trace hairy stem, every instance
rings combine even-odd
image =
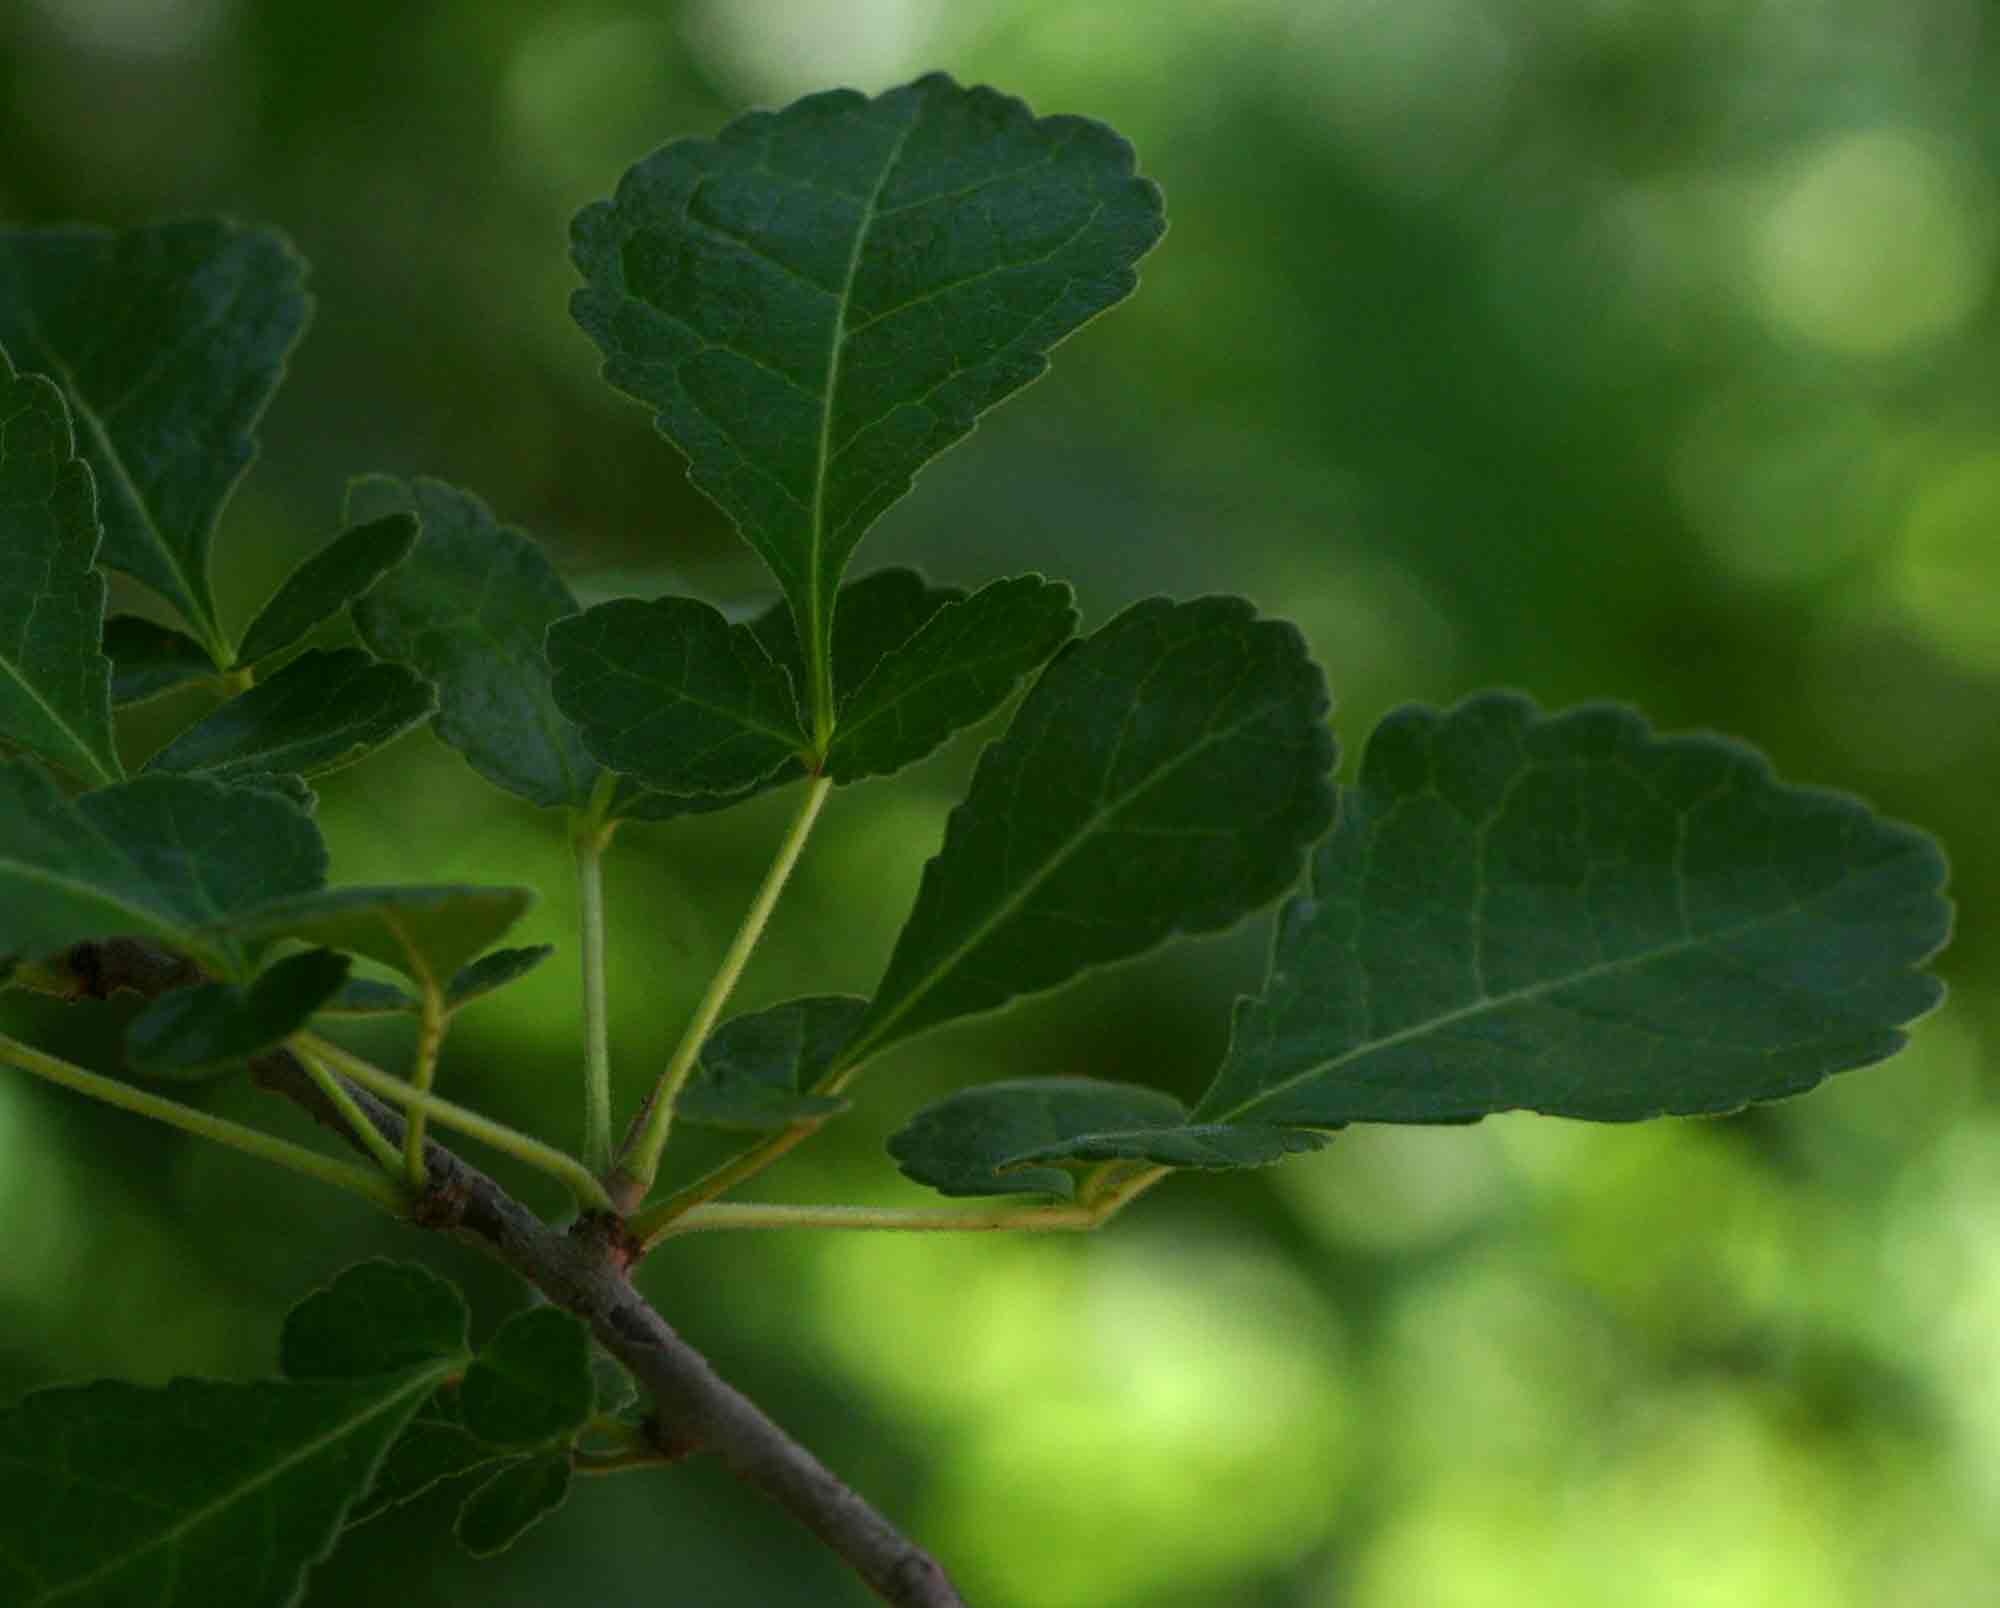
[[[802,803],[733,942],[714,975],[621,1155],[613,1194],[628,1206],[642,1200],[653,1184],[670,1131],[676,1099],[692,1071],[698,1055],[744,969],[795,866],[833,783],[829,777],[817,776],[809,782]]]
[[[577,873],[585,1046],[584,1089],[585,1119],[584,1162],[594,1174],[604,1175],[611,1166],[612,1154],[602,861],[610,833],[593,815],[584,815],[573,824],[573,844]]]
[[[354,1102],[345,1084],[316,1057],[296,1044],[294,1048],[308,1073],[340,1111],[361,1143],[392,1178],[404,1176],[404,1159],[365,1116]]]
[[[371,1168],[321,1154],[285,1140],[129,1086],[0,1035],[0,1059],[33,1074],[113,1106],[133,1112],[356,1193],[399,1216],[407,1210],[407,1196],[398,1185]]]
[[[441,986],[427,972],[422,981],[418,1037],[411,1084],[418,1093],[427,1096],[434,1080],[446,1024]],[[421,1188],[423,1180],[423,1131],[427,1112],[422,1104],[412,1104],[406,1137],[405,1160],[412,1184]]]
[[[712,1200],[761,1173],[821,1128],[824,1117],[795,1123],[742,1152],[669,1197],[631,1215],[628,1227],[642,1245],[651,1245],[664,1236],[668,1225],[689,1211]]]

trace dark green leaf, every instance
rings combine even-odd
[[[164,994],[129,1024],[126,1035],[127,1060],[137,1069],[153,1076],[181,1076],[233,1064],[279,1043],[303,1027],[345,980],[350,964],[349,958],[321,948],[283,959],[266,970],[247,988],[232,983],[206,983]]]
[[[571,310],[606,356],[605,377],[655,410],[657,426],[688,455],[693,481],[727,511],[779,580],[805,644],[816,721],[831,719],[835,592],[847,560],[873,520],[905,493],[918,469],[970,430],[978,414],[1042,373],[1051,346],[1133,289],[1136,263],[1164,229],[1158,189],[1135,176],[1132,149],[1106,126],[1072,117],[1035,119],[1023,103],[934,74],[872,100],[840,90],[737,119],[715,140],[677,140],[629,170],[613,200],[584,209],[573,225],[573,256],[586,281]]]
[[[709,1126],[765,1132],[780,1129],[795,1121],[825,1117],[845,1109],[848,1101],[811,1092],[866,1011],[866,1000],[842,996],[817,996],[798,999],[729,1020],[715,1031],[702,1048],[694,1071],[678,1097],[675,1110],[681,1118]]]
[[[194,947],[235,970],[244,958],[233,936],[212,930],[236,913],[274,896],[317,889],[324,881],[327,853],[316,827],[299,809],[273,793],[196,777],[148,775],[67,801],[46,774],[28,760],[0,764],[0,952],[38,958],[85,939],[125,936],[153,938],[174,947]]]
[[[768,778],[810,744],[798,726],[791,680],[768,656],[749,627],[731,624],[713,607],[690,598],[667,597],[650,602],[626,599],[606,603],[552,625],[546,638],[556,704],[582,732],[585,744],[600,763],[659,791],[681,795],[738,793]]]
[[[448,1386],[434,1394],[390,1448],[365,1496],[350,1510],[348,1525],[361,1524],[394,1506],[411,1501],[440,1483],[510,1459],[510,1454],[500,1452],[473,1437],[458,1419],[455,1387]]]
[[[58,388],[40,375],[18,374],[0,349],[0,740],[29,750],[93,783],[113,782],[124,774],[112,741],[109,689],[112,665],[101,650],[106,585],[93,566],[99,535],[91,476],[75,449],[69,417]]]
[[[841,784],[892,772],[927,755],[957,731],[993,713],[1074,631],[1076,619],[1070,587],[1033,576],[994,582],[971,597],[939,609],[915,635],[880,659],[873,673],[845,699],[826,763],[827,772]]]
[[[301,1598],[304,1572],[330,1551],[350,1504],[367,1488],[385,1451],[453,1364],[434,1360],[401,1371],[348,1378],[234,1383],[181,1379],[158,1389],[111,1381],[39,1392],[0,1416],[0,1596],[13,1608],[132,1608],[143,1603],[227,1604],[231,1608],[289,1608]]]
[[[650,790],[629,777],[619,777],[608,812],[609,818],[656,822],[722,811],[739,805],[765,792],[801,779],[806,773],[800,761],[791,760],[764,779],[739,791],[723,794],[682,796]]]
[[[454,1011],[485,995],[508,985],[529,973],[554,953],[554,945],[542,945],[497,950],[467,964],[454,974],[446,986],[445,1001],[447,1008]]]
[[[292,804],[308,816],[315,814],[318,802],[317,795],[301,776],[289,773],[273,772],[246,772],[229,778],[231,787],[257,789],[272,793]]]
[[[114,615],[105,621],[102,644],[111,661],[111,700],[117,707],[138,703],[185,685],[214,678],[216,671],[207,650],[187,634],[136,615]]]
[[[281,1336],[281,1366],[291,1379],[337,1379],[391,1373],[437,1358],[462,1358],[467,1349],[467,1310],[454,1285],[418,1264],[372,1259],[351,1266],[297,1304],[287,1316]]]
[[[1943,859],[1933,841],[1842,796],[1778,784],[1754,750],[1714,736],[1658,738],[1632,710],[1598,704],[1547,717],[1519,695],[1489,693],[1444,712],[1416,706],[1388,716],[1369,741],[1358,786],[1344,796],[1341,823],[1316,854],[1312,894],[1286,909],[1264,995],[1239,1006],[1230,1053],[1197,1116],[1332,1126],[1352,1121],[1460,1121],[1515,1107],[1604,1121],[1726,1110],[1808,1089],[1830,1073],[1882,1059],[1904,1043],[1900,1027],[1936,1004],[1942,988],[1919,969],[1949,935]]]
[[[420,1003],[395,985],[370,978],[354,978],[345,983],[320,1009],[320,1015],[367,1016],[416,1013]]]
[[[837,704],[842,706],[887,655],[906,644],[946,604],[961,601],[966,595],[962,588],[931,586],[916,570],[893,566],[842,584],[837,598],[833,647],[833,670]],[[789,606],[782,598],[747,621],[772,659],[789,671],[795,689],[803,694],[810,684]]]
[[[508,1318],[476,1356],[460,1387],[459,1408],[465,1427],[485,1442],[504,1447],[538,1447],[558,1437],[571,1437],[587,1423],[595,1402],[590,1333],[579,1319],[554,1306],[535,1306]]]
[[[149,772],[202,773],[231,781],[260,773],[323,774],[353,762],[427,719],[437,707],[431,686],[403,665],[379,662],[356,648],[309,650],[291,661],[270,678],[224,704],[184,732],[147,762]]]
[[[94,475],[104,536],[98,562],[143,580],[181,611],[221,664],[225,647],[210,588],[209,553],[216,518],[257,449],[253,432],[308,315],[303,262],[280,234],[197,218],[113,233],[76,227],[0,234],[0,339],[23,369],[45,374],[64,389]]]
[[[1241,598],[1207,598],[1184,604],[1145,600],[1057,656],[1024,701],[1007,734],[984,752],[965,801],[953,813],[868,1015],[837,1063],[851,1067],[898,1039],[1149,949],[1174,933],[1219,931],[1271,899],[1296,879],[1307,846],[1325,830],[1333,809],[1325,684],[1294,627],[1257,618]]]
[[[542,642],[551,622],[576,612],[576,601],[535,539],[516,527],[502,526],[479,499],[435,480],[370,476],[349,485],[347,519],[367,522],[405,511],[419,517],[422,531],[409,557],[354,604],[352,614],[365,643],[381,657],[410,665],[438,688],[437,734],[492,783],[540,806],[588,804],[597,771],[578,734],[553,703]]]
[[[238,662],[248,665],[288,648],[321,623],[366,594],[385,574],[408,557],[418,535],[417,519],[410,513],[395,513],[347,529],[319,552],[303,562],[279,587],[247,629],[238,652]]]
[[[365,956],[394,968],[420,984],[430,977],[444,986],[465,963],[494,944],[532,906],[536,895],[526,887],[447,885],[347,886],[265,904],[243,913],[231,926],[239,934],[266,939],[292,938]]]
[[[1326,1141],[1319,1134],[1258,1124],[1189,1126],[1186,1108],[1169,1094],[1136,1085],[1083,1078],[1041,1078],[984,1084],[960,1091],[919,1111],[887,1144],[906,1176],[954,1197],[1040,1192],[1073,1199],[1076,1181],[1070,1167],[1112,1160],[1129,1160],[1179,1168],[1232,1169],[1267,1164],[1289,1154],[1317,1149]]]
[[[601,1415],[614,1415],[624,1412],[639,1400],[640,1394],[636,1381],[623,1364],[609,1354],[594,1350],[592,1356],[592,1370],[594,1389],[594,1411]]]
[[[508,1548],[520,1535],[561,1506],[567,1497],[571,1476],[571,1463],[567,1452],[553,1452],[507,1464],[467,1496],[454,1528],[459,1541],[474,1557],[490,1557]]]

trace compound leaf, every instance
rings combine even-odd
[[[811,996],[733,1018],[718,1028],[701,1048],[695,1069],[676,1100],[676,1113],[684,1119],[716,1128],[776,1131],[796,1121],[823,1118],[844,1110],[847,1100],[812,1092],[866,1011],[866,1000],[844,996]]]
[[[799,728],[791,679],[768,655],[749,626],[729,623],[718,610],[693,598],[667,597],[648,602],[621,598],[552,624],[546,642],[557,706],[574,722],[597,761],[656,790],[676,795],[740,793],[771,777],[810,744]]]
[[[459,1541],[474,1557],[491,1557],[505,1550],[527,1530],[560,1507],[567,1498],[572,1475],[571,1460],[566,1450],[509,1462],[470,1493],[462,1505],[454,1529]]]
[[[1197,1117],[1331,1126],[1354,1121],[1456,1122],[1515,1107],[1600,1121],[1722,1111],[1803,1091],[1834,1072],[1883,1059],[1905,1042],[1901,1028],[1939,1000],[1942,987],[1919,969],[1949,935],[1944,861],[1933,841],[1840,795],[1779,784],[1753,749],[1715,736],[1659,737],[1630,709],[1599,704],[1547,716],[1518,694],[1479,695],[1446,712],[1417,706],[1393,713],[1375,731],[1338,827],[1317,852],[1311,892],[1284,912],[1264,994],[1239,1005],[1230,1052]]]
[[[1266,1125],[1189,1125],[1187,1109],[1171,1095],[1138,1085],[1085,1078],[1043,1078],[1004,1081],[967,1088],[919,1110],[887,1143],[904,1174],[951,1197],[1040,1192],[1074,1199],[1074,1167],[1112,1160],[1141,1161],[1160,1166],[1222,1170],[1259,1166],[1324,1145],[1323,1135]]]
[[[1334,744],[1325,724],[1328,693],[1295,628],[1258,618],[1241,598],[1207,598],[1184,604],[1144,600],[1060,654],[1041,676],[1003,737],[984,752],[965,799],[948,820],[943,847],[925,869],[915,905],[867,1016],[835,1064],[850,1067],[903,1037],[1145,951],[1174,933],[1218,931],[1273,898],[1296,879],[1307,847],[1331,820]]]
[[[830,653],[840,572],[870,524],[906,492],[916,471],[971,429],[978,414],[1040,375],[1053,345],[1133,290],[1136,264],[1164,229],[1158,188],[1135,175],[1131,147],[1106,126],[1074,117],[1035,118],[1020,101],[933,74],[873,99],[839,90],[738,119],[713,140],[676,140],[627,171],[613,200],[587,207],[573,223],[573,258],[588,283],[572,297],[572,314],[604,353],[606,379],[654,409],[657,427],[688,455],[692,480],[727,512],[776,576],[800,630],[815,728],[824,733],[834,713]]]
[[[104,621],[102,648],[111,661],[110,696],[115,707],[135,704],[196,681],[210,679],[217,673],[206,648],[185,633],[137,615],[113,615]]]
[[[237,661],[248,665],[288,648],[314,628],[367,593],[389,571],[408,557],[418,535],[418,520],[410,513],[394,513],[351,527],[299,565],[270,598],[245,632]]]
[[[841,707],[887,655],[907,643],[946,604],[961,601],[967,594],[960,588],[931,585],[914,569],[895,565],[843,583],[837,596],[832,661],[837,707]],[[775,663],[785,666],[797,691],[803,695],[810,684],[789,604],[780,599],[747,621]]]
[[[124,774],[112,740],[110,692],[111,664],[101,649],[106,587],[93,564],[100,536],[90,472],[75,450],[69,416],[57,386],[39,375],[16,373],[5,351],[0,349],[0,739],[27,749],[95,784],[112,783]]]
[[[127,1059],[135,1068],[153,1076],[181,1076],[229,1066],[281,1042],[304,1026],[346,980],[350,958],[317,948],[276,962],[247,987],[229,983],[205,983],[164,994],[130,1023],[126,1033]]]
[[[928,755],[955,732],[991,714],[1013,693],[1024,677],[1044,663],[1074,631],[1077,618],[1069,586],[1028,576],[994,582],[966,600],[944,604],[906,641],[887,652],[843,704],[827,758],[826,771],[840,784],[893,772]]]
[[[276,231],[244,228],[219,219],[195,219],[112,232],[74,227],[0,234],[0,339],[23,369],[47,375],[65,392],[96,482],[104,538],[97,560],[145,582],[180,611],[220,665],[227,659],[208,574],[211,538],[220,511],[256,452],[254,430],[309,314],[302,259]]]
[[[468,1367],[459,1392],[459,1409],[464,1426],[479,1439],[499,1447],[528,1448],[573,1435],[584,1427],[594,1407],[596,1393],[588,1329],[575,1317],[557,1307],[542,1305],[514,1314],[500,1326]]]
[[[236,939],[216,926],[275,895],[303,893],[323,886],[327,851],[314,823],[295,805],[262,787],[231,787],[204,777],[147,775],[69,800],[31,761],[0,763],[0,953],[40,958],[81,940],[117,936],[144,937],[205,953],[234,971],[244,958]]]
[[[439,884],[350,886],[272,901],[241,913],[230,929],[240,935],[266,940],[289,938],[365,956],[396,969],[420,985],[432,978],[442,987],[473,957],[491,947],[535,903],[534,891],[520,887]]]
[[[404,665],[379,662],[356,648],[303,652],[268,679],[227,702],[183,732],[146,763],[147,772],[202,773],[235,782],[264,772],[305,776],[323,774],[350,764],[429,718],[438,707],[432,687]]]
[[[467,1351],[467,1308],[456,1287],[421,1265],[378,1258],[351,1265],[293,1307],[284,1322],[280,1346],[281,1367],[292,1379],[338,1379],[390,1373],[439,1357],[460,1357]]]
[[[575,599],[539,544],[522,529],[501,525],[480,499],[436,480],[366,476],[350,484],[345,515],[352,522],[370,522],[398,513],[415,514],[422,529],[408,557],[353,604],[352,615],[363,640],[380,657],[409,665],[438,688],[439,709],[434,731],[488,781],[539,806],[586,806],[599,771],[552,697],[543,643],[550,624],[577,611]]]

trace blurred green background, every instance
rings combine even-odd
[[[1961,1605],[1990,1598],[2000,1548],[2000,1124],[1986,1050],[1995,1033],[2000,537],[2000,12],[1983,0],[1124,0],[785,0],[259,4],[244,0],[0,0],[0,223],[128,222],[209,209],[282,225],[312,260],[319,311],[221,534],[225,603],[238,625],[295,559],[332,534],[347,474],[428,472],[468,486],[547,541],[587,595],[680,588],[745,601],[763,576],[567,320],[566,218],[654,144],[833,83],[877,90],[933,67],[1115,123],[1166,189],[1172,226],[1135,299],[1069,344],[1047,377],[926,474],[859,555],[965,585],[1030,566],[1074,579],[1093,624],[1140,594],[1239,590],[1305,626],[1334,686],[1347,766],[1386,707],[1510,683],[1555,706],[1598,695],[1633,700],[1665,728],[1715,726],[1763,746],[1787,777],[1852,789],[1947,840],[1962,910],[1949,1002],[1898,1061],[1738,1119],[1610,1129],[1515,1117],[1461,1130],[1359,1131],[1269,1174],[1172,1180],[1100,1237],[713,1236],[669,1246],[641,1283],[722,1368],[946,1559],[974,1603],[1042,1608]],[[520,1297],[504,1276],[319,1188],[9,1075],[0,1080],[0,1399],[60,1377],[268,1371],[283,1308],[359,1254],[420,1255],[466,1281],[487,1324]],[[865,1594],[775,1511],[700,1465],[588,1486],[500,1563],[458,1558],[442,1500],[359,1530],[312,1581],[310,1604],[843,1604]],[[522,879],[546,895],[521,940],[563,943],[563,961],[463,1018],[446,1050],[443,1090],[569,1144],[580,1126],[572,893],[561,822],[494,793],[423,733],[323,785],[336,879]],[[865,1081],[863,1109],[764,1181],[762,1198],[911,1201],[879,1141],[913,1106],[968,1078],[1078,1071],[1198,1090],[1268,940],[1264,920],[902,1050]],[[651,1080],[763,870],[789,800],[624,834],[611,861],[613,1050],[626,1103]],[[738,1002],[870,987],[976,749],[969,740],[908,775],[837,797]],[[106,1067],[124,1010],[9,1005],[10,1028]],[[229,1086],[201,1098],[298,1135],[303,1119]],[[202,710],[196,693],[134,725],[135,754]],[[553,1192],[471,1149],[542,1205]]]

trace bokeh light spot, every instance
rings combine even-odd
[[[2000,671],[2000,451],[1985,451],[1964,459],[1926,480],[1910,508],[1896,579],[1896,595],[1923,634],[1948,653],[1983,671]]]

